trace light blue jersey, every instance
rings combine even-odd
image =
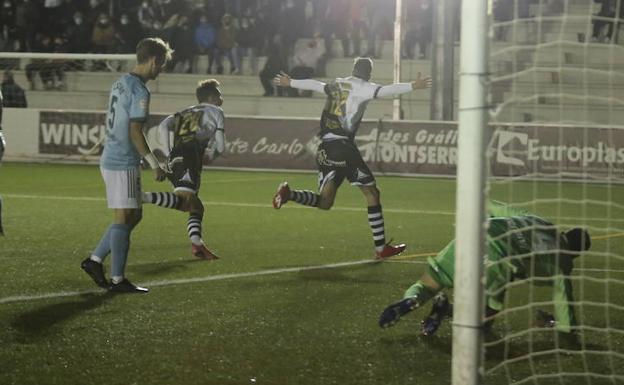
[[[109,104],[106,120],[106,141],[100,162],[102,168],[110,170],[124,170],[136,167],[140,164],[141,156],[133,145],[130,136],[130,122],[145,122],[149,114],[149,107],[150,95],[149,91],[140,77],[134,74],[125,74],[113,84],[110,95]]]

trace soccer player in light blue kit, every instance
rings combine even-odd
[[[158,38],[146,38],[139,42],[136,49],[137,63],[132,72],[124,75],[112,85],[106,123],[106,141],[100,163],[101,174],[105,183],[108,207],[114,210],[114,222],[108,228],[90,257],[82,262],[81,267],[94,280],[97,285],[113,292],[147,292],[149,289],[136,286],[123,276],[130,243],[131,230],[140,222],[142,215],[141,200],[140,161],[142,156],[154,171],[156,180],[161,181],[165,179],[165,173],[148,147],[142,130],[149,114],[150,93],[145,83],[156,78],[171,57],[172,51],[167,43]],[[111,256],[111,279],[110,284],[105,278],[102,262],[110,252]]]

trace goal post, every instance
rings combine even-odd
[[[483,288],[481,278],[483,274],[485,198],[486,164],[485,157],[488,115],[486,99],[486,83],[488,71],[487,50],[488,23],[487,12],[487,0],[463,0],[462,5],[458,131],[458,149],[456,203],[456,237],[455,288],[454,292],[455,304],[453,323],[452,385],[480,385],[480,371],[482,352]]]
[[[611,385],[624,384],[624,258],[624,60],[624,14],[620,1],[568,0],[526,0],[492,1],[493,9],[484,1],[463,0],[462,15],[456,229],[457,253],[455,269],[452,384]],[[570,249],[567,237],[559,235],[557,249],[539,250],[535,236],[543,229],[534,224],[522,229],[530,235],[530,252],[518,257],[531,266],[527,274],[512,274],[499,289],[483,288],[484,272],[485,204],[489,198],[500,200],[539,216],[555,225],[558,233],[579,227],[588,231],[592,239],[591,248],[572,259],[571,266],[561,258]],[[484,316],[485,300],[498,295],[502,299],[497,313]],[[549,257],[549,273],[536,273]],[[493,325],[490,333],[481,333],[486,322]]]

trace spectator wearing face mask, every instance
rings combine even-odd
[[[142,32],[138,22],[130,19],[130,16],[126,13],[122,13],[120,17],[119,22],[116,28],[117,37],[120,43],[118,47],[118,53],[134,53],[137,45],[142,36]]]
[[[90,51],[91,46],[91,42],[84,37],[92,35],[93,28],[86,24],[82,12],[75,12],[73,15],[72,22],[66,29],[63,34],[65,38],[67,50],[72,53],[86,53]]]
[[[201,15],[198,24],[195,29],[194,36],[195,46],[197,50],[197,55],[208,55],[208,64],[207,73],[212,74],[212,67],[215,60],[216,50],[217,31],[215,25],[210,21],[206,15]]]
[[[140,6],[137,11],[137,19],[142,28],[146,33],[152,29],[153,24],[157,19],[154,9],[151,6],[150,1],[146,0],[143,0]]]
[[[97,21],[94,26],[91,40],[93,45],[93,52],[98,53],[113,53],[117,41],[115,28],[108,15],[103,13],[98,16]]]
[[[86,22],[89,25],[95,25],[100,14],[108,14],[109,10],[108,5],[108,1],[100,0],[89,0],[89,5],[83,10],[83,14]]]
[[[73,22],[73,17],[75,13],[80,11],[81,8],[77,0],[63,0],[59,8],[58,19],[58,26],[59,24],[58,34],[64,35],[64,33]]]

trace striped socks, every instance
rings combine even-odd
[[[174,193],[168,192],[143,192],[143,203],[151,203],[161,207],[173,209],[177,209],[181,200]]]
[[[308,190],[291,190],[291,193],[289,199],[290,200],[306,206],[317,207],[320,195]]]
[[[201,235],[202,227],[202,216],[197,214],[190,214],[188,220],[187,225],[187,229],[189,237],[193,245],[202,245],[203,243]]]
[[[385,235],[384,222],[381,204],[376,206],[368,206],[368,218],[369,224],[371,228],[376,251],[380,252],[384,248],[385,244]]]

